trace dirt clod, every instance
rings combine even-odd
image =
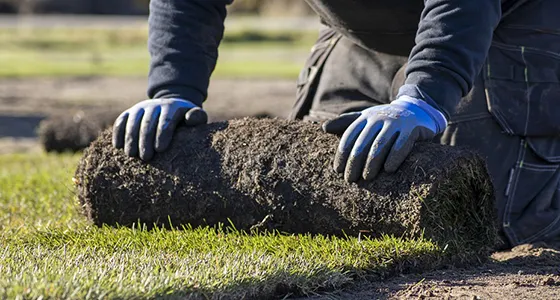
[[[429,143],[418,144],[413,153],[395,174],[382,173],[374,182],[347,183],[331,169],[338,137],[323,133],[317,124],[276,119],[246,118],[191,128],[180,128],[177,132],[170,150],[157,155],[148,165],[136,158],[130,158],[111,146],[111,132],[107,131],[86,150],[76,173],[78,195],[86,216],[97,225],[131,225],[139,222],[147,224],[168,225],[214,226],[218,224],[232,224],[239,230],[277,230],[281,232],[357,236],[367,231],[369,236],[377,237],[383,234],[414,238],[426,237],[448,249],[449,253],[456,253],[460,250],[462,258],[486,254],[498,241],[495,223],[491,184],[483,160],[468,150]]]

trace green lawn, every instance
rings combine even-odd
[[[147,28],[127,28],[111,30],[103,29],[23,29],[0,29],[0,60],[2,64],[0,71],[0,77],[61,76],[105,75],[110,76],[146,76],[148,71],[149,57],[146,44],[147,40]],[[263,32],[246,30],[226,32],[220,51],[219,63],[214,75],[218,77],[296,77],[316,36],[317,32],[275,32],[271,31]]]
[[[300,295],[341,289],[359,280],[370,279],[404,269],[411,270],[438,263],[443,251],[427,240],[414,241],[388,237],[378,240],[351,238],[344,239],[318,236],[269,234],[254,236],[223,229],[144,230],[125,228],[99,228],[90,226],[81,215],[74,193],[72,175],[80,155],[0,155],[0,279],[0,298],[66,298],[70,299],[117,298],[180,298],[186,296],[240,298],[249,296],[259,298],[274,296]]]

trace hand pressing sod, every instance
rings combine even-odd
[[[430,140],[443,131],[447,125],[447,121],[442,113],[423,101],[406,96],[401,96],[390,104],[371,107],[362,111],[343,114],[338,117],[323,124],[323,130],[328,133],[342,135],[334,161],[334,170],[338,173],[344,173],[345,180],[349,182],[355,182],[362,178],[368,181],[374,179],[384,167],[385,172],[395,172],[411,152],[416,141]]]
[[[191,102],[180,99],[156,99],[154,100],[146,100],[135,105],[121,114],[115,121],[113,131],[113,146],[119,149],[124,148],[125,153],[132,157],[139,157],[145,161],[151,160],[156,152],[164,152],[170,145],[176,128],[182,121],[187,126],[194,126],[206,124],[208,120],[206,112]]]

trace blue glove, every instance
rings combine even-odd
[[[357,112],[343,114],[338,117],[323,124],[323,130],[328,133],[343,134],[335,157],[334,168],[337,173],[344,173],[345,181],[352,182],[357,181],[361,178],[368,181],[374,179],[383,167],[388,172],[395,172],[410,153],[416,141],[429,140],[433,138],[447,127],[447,120],[442,113],[425,102],[408,96],[401,96],[390,104],[376,106]]]
[[[205,111],[191,102],[180,99],[157,99],[153,100],[146,100],[135,105],[121,114],[115,121],[113,131],[113,146],[119,149],[123,149],[128,156],[135,157],[139,156],[142,160],[147,161],[151,160],[156,152],[163,152],[169,147],[176,128],[181,122],[188,126],[195,126],[207,123],[208,117]]]

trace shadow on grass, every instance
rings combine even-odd
[[[447,266],[447,261],[437,249],[402,249],[401,255],[393,252],[399,247],[388,240],[366,244],[366,240],[358,247],[344,247],[344,241],[337,239],[329,241],[337,246],[330,250],[315,250],[322,244],[312,243],[306,244],[304,237],[289,241],[278,241],[284,236],[278,235],[256,234],[248,235],[233,231],[229,233],[212,228],[184,228],[191,237],[181,236],[182,232],[168,229],[148,229],[140,224],[138,229],[104,227],[102,231],[88,230],[81,233],[53,231],[39,232],[17,237],[18,242],[32,247],[36,244],[40,244],[42,249],[72,251],[86,245],[95,245],[95,249],[104,249],[100,253],[108,254],[114,252],[114,257],[123,257],[123,253],[135,256],[138,251],[155,251],[152,255],[157,259],[158,254],[163,260],[176,253],[203,253],[202,257],[178,257],[165,263],[171,268],[183,268],[188,264],[197,264],[187,268],[200,272],[207,270],[212,274],[200,276],[198,280],[193,280],[188,276],[170,279],[176,284],[161,286],[158,290],[119,291],[133,298],[146,298],[148,292],[150,298],[161,299],[283,299],[324,295],[336,295],[355,288],[366,283],[381,283],[403,274],[411,274],[427,270],[434,270]],[[353,258],[340,261],[340,257],[328,257],[334,251]],[[235,246],[213,251],[222,244]],[[189,240],[194,241],[204,240],[206,244],[185,242]],[[142,258],[139,263],[153,266]],[[255,256],[252,249],[261,253]],[[86,251],[97,257],[96,252]],[[292,253],[301,253],[292,258]],[[239,249],[241,255],[233,253]],[[273,254],[280,250],[283,254]],[[79,258],[84,254],[76,253]],[[305,255],[301,252],[312,252]],[[380,295],[376,299],[384,299]],[[86,260],[86,266],[91,265]],[[225,280],[219,278],[225,275]]]
[[[325,268],[318,271],[317,269],[314,277],[293,274],[288,270],[284,270],[270,275],[264,280],[248,280],[231,285],[219,290],[213,290],[192,288],[166,293],[165,292],[154,295],[155,299],[293,299],[315,297],[324,297],[342,295],[344,291],[355,287],[366,282],[375,282],[390,277],[386,274],[376,273],[370,271],[353,269],[349,267],[347,271],[342,273]],[[370,295],[376,299],[386,299],[381,290],[376,293]]]
[[[385,274],[369,272],[364,270],[349,269],[345,275],[349,276],[343,280],[337,281],[336,275],[329,277],[330,270],[321,270],[319,276],[323,275],[324,280],[318,280],[309,286],[309,281],[314,281],[306,276],[298,276],[285,271],[274,274],[262,281],[253,281],[241,282],[216,291],[200,290],[195,288],[158,294],[153,298],[164,299],[321,299],[350,299],[354,300],[369,299],[388,299],[396,295],[409,291],[429,289],[439,282],[443,282],[446,287],[462,287],[487,286],[472,280],[478,278],[483,278],[497,274],[500,276],[520,274],[555,275],[559,273],[557,268],[560,255],[556,254],[547,256],[547,262],[543,263],[543,257],[525,257],[503,262],[492,262],[482,266],[459,269],[448,268],[424,271],[419,270],[406,274],[389,273]],[[433,283],[422,284],[425,280],[433,281]]]
[[[548,276],[560,275],[560,252],[555,246],[538,244],[536,245],[523,245],[531,248],[535,247],[533,253],[518,256],[501,261],[492,261],[479,266],[472,266],[468,268],[444,268],[431,271],[421,271],[404,274],[383,280],[359,280],[337,291],[333,291],[310,297],[303,297],[295,299],[311,299],[315,300],[324,299],[343,299],[362,300],[369,299],[422,299],[427,296],[430,300],[438,296],[447,299],[448,295],[454,291],[461,292],[468,290],[475,295],[495,285],[501,286],[509,284],[514,284],[508,276],[525,275],[529,277],[537,275],[541,277],[530,279],[536,284],[549,286],[550,290],[560,285],[560,281],[552,279]],[[513,253],[519,251],[515,249],[504,253]],[[525,293],[532,288],[529,284]],[[549,280],[538,281],[547,278]]]

